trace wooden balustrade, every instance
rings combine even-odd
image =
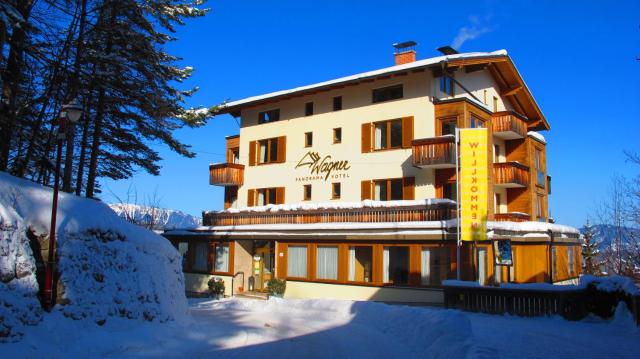
[[[450,168],[455,167],[456,160],[455,137],[449,135],[430,138],[413,140],[412,144],[413,158],[413,165],[417,167],[426,168]]]
[[[531,220],[531,216],[529,214],[517,212],[509,212],[505,213],[495,213],[494,216],[494,220],[497,221],[501,221],[520,222],[529,221]]]
[[[222,212],[203,212],[203,221],[205,226],[227,226],[273,224],[301,224],[324,223],[340,223],[355,222],[364,223],[401,222],[432,221],[437,221],[455,218],[456,214],[456,203],[441,204],[397,207],[364,208],[342,209],[322,209],[266,212],[253,212],[249,211],[236,213]]]
[[[214,164],[209,166],[210,174],[210,185],[227,186],[239,186],[243,184],[244,170],[244,165],[239,164],[227,163],[223,163],[219,164]]]
[[[494,136],[507,140],[509,140],[525,138],[527,134],[527,129],[526,118],[512,111],[504,111],[502,112],[497,112],[493,114],[491,122],[492,129]]]
[[[506,162],[502,163],[493,163],[494,173],[494,185],[507,188],[526,187],[528,186],[530,181],[529,169],[530,168],[517,162]]]

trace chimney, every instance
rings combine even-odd
[[[400,65],[408,63],[415,62],[416,60],[416,55],[415,46],[418,44],[414,41],[405,41],[407,42],[397,43],[393,44],[395,50],[394,54],[395,60],[395,65]]]
[[[441,52],[444,55],[451,55],[458,54],[459,52],[450,46],[446,45],[448,46],[443,46],[437,49],[437,51]]]

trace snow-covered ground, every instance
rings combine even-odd
[[[267,357],[290,358],[416,358],[576,358],[637,358],[640,352],[640,332],[631,321],[629,314],[622,311],[613,321],[592,319],[571,323],[558,317],[546,318],[525,318],[467,313],[436,308],[387,305],[378,303],[325,300],[272,300],[227,299],[220,301],[194,300],[190,302],[190,320],[182,323],[172,322],[163,323],[132,321],[122,319],[110,320],[102,327],[87,321],[75,321],[57,314],[46,317],[41,325],[31,328],[20,343],[0,344],[1,357],[32,358],[85,357],[125,358],[130,357],[195,358],[209,357],[258,358]]]

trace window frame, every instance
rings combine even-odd
[[[378,88],[372,89],[372,99],[371,97],[372,104],[374,104],[392,101],[402,99],[404,98],[404,87],[402,83],[399,84],[391,85]],[[399,89],[399,96],[395,98],[398,94],[393,91]]]
[[[452,76],[446,76],[442,75],[444,76],[440,76],[439,83],[439,88],[441,93],[445,94],[449,97],[451,97],[455,96],[455,83],[453,80]]]
[[[209,241],[187,240],[176,240],[174,246],[178,247],[179,243],[186,242],[187,244],[186,260],[185,265],[182,269],[184,273],[204,274],[213,275],[232,275],[234,268],[234,253],[235,247],[232,241],[227,242],[223,241]],[[227,271],[216,271],[215,265],[217,246],[224,245],[228,246]],[[194,269],[193,264],[195,260],[195,249],[197,245],[205,245],[207,248],[206,259],[207,257],[207,269],[205,270]]]
[[[373,152],[380,151],[402,149],[403,127],[402,118],[397,118],[393,119],[374,122],[372,122],[373,134]],[[378,124],[384,124],[386,133],[386,147],[376,148],[376,129]],[[392,146],[392,130],[394,122],[400,122],[400,142],[398,146]]]
[[[404,197],[404,177],[396,178],[378,179],[372,180],[373,187],[372,196],[373,200],[380,201],[384,201],[403,200],[403,198],[398,199],[394,199],[390,198],[392,191],[391,192],[392,186],[392,181],[399,181],[401,189],[402,197]],[[375,199],[376,193],[376,183],[386,182],[386,189],[387,187],[386,196],[387,199]]]
[[[410,244],[383,244],[382,247],[382,276],[381,281],[383,286],[398,286],[405,287],[412,286],[411,279],[411,253],[412,253]],[[402,247],[406,248],[407,254],[407,261],[406,265],[407,273],[407,279],[405,283],[398,283],[400,284],[394,283],[391,279],[391,275],[389,272],[389,281],[387,282],[384,281],[384,270],[385,272],[384,263],[384,251],[386,247],[392,248],[395,247]],[[389,260],[389,265],[391,264],[391,260]]]
[[[332,195],[331,199],[333,200],[340,199],[341,197],[341,183],[339,182],[333,182],[332,184],[331,182]],[[336,193],[336,191],[337,192],[337,196]],[[337,191],[336,190],[337,187]]]
[[[341,273],[340,274],[342,255],[341,247],[339,243],[334,244],[328,243],[316,244],[313,246],[314,248],[312,260],[313,270],[313,281],[317,282],[328,283],[341,283],[340,277]],[[324,278],[318,278],[318,247],[328,247],[337,249],[336,268],[336,279]]]
[[[374,244],[347,243],[346,246],[347,253],[345,277],[345,283],[350,284],[362,285],[369,286],[378,286],[375,280],[376,266],[376,248]],[[352,281],[349,278],[349,253],[350,247],[366,247],[370,248],[371,252],[371,274],[370,281],[360,281],[356,280]]]
[[[313,132],[305,132],[304,135],[304,146],[305,148],[309,148],[313,146]]]
[[[314,115],[314,102],[310,101],[312,102],[306,102],[305,105],[305,117],[311,116]]]
[[[258,113],[258,124],[262,124],[275,122],[280,121],[280,111],[279,107],[274,109],[262,111]],[[271,116],[275,117],[275,119],[270,119]]]
[[[278,160],[278,136],[273,138],[269,138],[265,139],[257,140],[257,165],[265,165],[269,164],[280,163]],[[266,149],[266,157],[267,161],[262,163],[262,148],[261,144],[264,142],[268,143],[265,147]],[[272,156],[275,151],[275,160],[272,160]]]
[[[336,128],[333,128],[333,144],[338,144],[342,143],[342,128],[340,127]]]
[[[418,248],[420,256],[420,279],[419,286],[424,287],[441,287],[443,281],[449,279],[449,275],[452,272],[451,267],[453,260],[451,253],[450,248],[442,246],[419,244]],[[423,272],[422,269],[422,253],[425,249],[430,251],[429,274],[429,284],[423,284],[422,279]],[[433,268],[437,266],[439,274],[442,274],[441,269],[446,268],[446,273],[444,273],[444,279],[439,278],[435,280]],[[434,262],[442,258],[433,255],[435,254],[443,254],[444,263],[432,264]]]
[[[534,146],[534,165],[536,172],[536,186],[540,188],[545,188],[546,184],[546,179],[545,170],[542,165],[543,155],[543,150],[538,147],[539,146]]]
[[[334,112],[337,111],[341,111],[343,108],[343,101],[342,96],[334,96],[333,99],[333,107],[332,107]]]
[[[310,201],[312,197],[312,185],[310,184],[304,184],[303,187],[303,201]],[[307,195],[307,191],[308,189],[308,193]]]
[[[311,274],[309,268],[310,261],[309,259],[311,251],[310,250],[310,245],[306,243],[302,244],[295,243],[297,244],[287,244],[287,254],[286,261],[287,259],[286,274],[286,279],[297,280],[304,280],[306,281],[311,279]],[[306,247],[306,257],[305,261],[306,267],[306,277],[295,277],[289,275],[290,253],[291,253],[290,248],[293,247]]]

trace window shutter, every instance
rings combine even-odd
[[[403,200],[414,200],[415,198],[415,177],[407,177],[403,178]]]
[[[361,200],[368,200],[372,199],[372,195],[371,191],[372,183],[371,181],[366,180],[361,182]]]
[[[362,126],[362,134],[361,132],[362,140],[362,148],[361,152],[366,153],[371,152],[372,134],[372,124],[370,123],[363,123]]]
[[[411,144],[414,136],[414,131],[413,124],[414,120],[413,116],[409,116],[411,117],[406,117],[402,118],[402,147],[405,148],[411,148]]]
[[[277,162],[282,163],[286,162],[286,136],[282,136],[277,138],[277,152],[278,150],[277,157]]]
[[[256,158],[257,156],[256,152],[257,146],[257,141],[253,141],[249,142],[249,166],[255,166],[256,162]]]
[[[278,187],[274,190],[276,190],[276,204],[284,204],[285,202],[285,187]]]
[[[249,189],[248,192],[247,202],[247,206],[250,207],[255,206],[255,189]]]

